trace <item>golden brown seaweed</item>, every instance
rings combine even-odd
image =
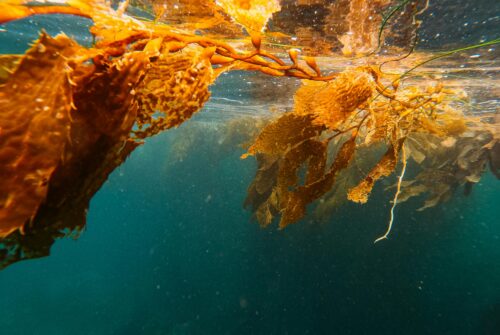
[[[357,186],[349,190],[348,195],[349,200],[360,203],[366,203],[376,181],[382,177],[388,177],[394,170],[398,160],[398,154],[404,142],[404,138],[398,140],[396,145],[391,144],[384,155],[377,164]]]
[[[62,35],[55,38],[42,34],[40,38],[22,59],[17,69],[0,89],[0,127],[1,131],[0,144],[0,173],[2,177],[0,182],[0,236],[2,237],[21,227],[34,216],[41,202],[45,198],[50,177],[62,157],[66,140],[69,134],[70,112],[72,100],[72,89],[70,81],[71,69],[68,59],[77,54],[81,49],[67,37]]]
[[[24,6],[19,3],[28,2],[26,1],[18,1],[8,0],[4,3],[0,3],[0,24],[5,23],[10,21],[22,19],[33,15],[48,14],[68,14],[89,17],[78,9],[67,6]]]
[[[375,84],[374,79],[369,73],[370,69],[359,68],[352,71],[347,71],[342,73],[332,81],[326,82],[322,82],[304,81],[303,85],[298,89],[294,96],[295,104],[295,113],[302,115],[311,115],[315,116],[315,123],[321,124],[330,129],[337,129],[340,123],[344,122],[352,113],[369,99],[373,94],[375,90]]]
[[[195,112],[199,111],[210,95],[208,88],[214,78],[210,60],[212,52],[198,48],[192,49],[162,55],[152,64],[140,86],[134,91],[139,107],[139,112],[137,119],[138,130],[134,132],[137,137],[142,138],[151,136],[169,128],[176,127],[192,116]],[[154,116],[155,113],[162,113],[162,116]]]
[[[140,144],[129,139],[129,134],[134,123],[137,110],[137,105],[131,92],[138,83],[144,73],[148,59],[141,53],[129,53],[124,58],[96,66],[81,64],[72,72],[73,84],[72,104],[67,104],[71,111],[67,132],[64,138],[59,138],[56,147],[61,150],[45,183],[44,197],[36,198],[38,201],[29,218],[18,218],[23,230],[13,231],[2,240],[4,256],[0,264],[0,268],[19,260],[47,255],[54,239],[81,230],[84,226],[89,202],[94,193],[99,189],[109,174]],[[5,185],[9,190],[13,190],[12,185]],[[40,153],[46,153],[37,148]]]
[[[343,72],[330,81],[324,82],[305,81],[295,94],[294,112],[286,114],[263,129],[261,134],[243,157],[258,153],[259,169],[248,195],[247,204],[251,204],[257,219],[261,218],[263,226],[268,225],[275,216],[281,215],[280,228],[304,218],[306,211],[306,206],[323,197],[334,188],[337,174],[346,168],[357,169],[349,164],[356,151],[363,147],[377,151],[381,142],[387,147],[387,151],[378,162],[373,162],[371,170],[347,190],[343,188],[346,199],[365,204],[377,180],[392,174],[398,162],[400,151],[406,138],[410,137],[409,147],[410,157],[422,161],[426,156],[415,148],[419,134],[432,134],[445,143],[467,131],[467,120],[453,106],[455,91],[444,89],[439,85],[433,85],[423,88],[413,87],[388,89],[382,85],[383,74],[371,67],[361,67]],[[339,153],[331,158],[326,154],[330,143],[335,144]],[[453,189],[445,186],[436,201],[444,200]],[[300,120],[297,116],[310,117],[310,123],[296,124],[289,121]],[[259,193],[256,187],[262,179],[267,181],[265,191]],[[336,140],[350,132],[354,133],[350,140],[344,142]],[[332,160],[332,167],[325,172],[326,160]],[[300,183],[299,176],[302,169],[305,174],[305,181]],[[357,160],[368,160],[374,156],[365,154]],[[313,125],[321,127],[314,132],[308,133]],[[403,186],[402,197],[408,198]]]
[[[495,144],[491,147],[487,146],[493,141],[497,143],[490,132],[484,130],[465,133],[455,138],[442,139],[433,134],[415,134],[409,140],[419,144],[417,157],[424,157],[419,159],[419,171],[415,177],[403,184],[399,202],[402,202],[425,193],[426,197],[423,205],[419,210],[430,208],[450,199],[452,195],[460,186],[464,186],[464,192],[467,196],[471,191],[472,186],[478,182],[488,166],[494,174],[494,169],[489,163],[494,153]],[[410,152],[413,159],[415,159],[416,145],[412,143]]]
[[[217,4],[222,7],[224,11],[228,14],[237,22],[245,27],[249,33],[260,33],[265,27],[272,14],[280,10],[280,5],[278,0],[218,0]]]
[[[287,113],[264,128],[257,138],[254,144],[248,149],[248,153],[241,157],[244,158],[259,153],[266,154],[272,156],[280,155],[282,154],[295,145],[309,138],[319,135],[324,128],[323,126],[313,124],[314,117],[310,115],[297,115],[294,113]]]
[[[23,56],[19,55],[3,55],[1,56],[0,57],[0,85],[5,83],[5,82],[10,75],[14,72],[19,63]]]
[[[305,164],[309,162],[308,180],[312,180],[316,175],[320,174],[326,160],[325,147],[321,142],[312,139],[320,134],[325,127],[313,124],[313,117],[307,115],[303,116],[288,112],[267,126],[261,133],[245,155],[244,158],[250,154],[257,155],[259,168],[256,177],[249,189],[245,206],[252,206],[256,218],[263,227],[270,224],[274,216],[286,208],[289,196],[289,188],[297,185],[298,180],[297,171]],[[286,225],[284,221],[282,225]]]
[[[310,161],[305,184],[299,187],[288,195],[286,205],[284,207],[282,217],[279,226],[283,228],[292,223],[296,222],[304,217],[306,213],[306,206],[327,193],[332,187],[335,182],[337,174],[343,169],[347,168],[354,154],[355,148],[356,135],[354,134],[351,138],[344,142],[340,148],[336,156],[330,169],[324,175],[324,168],[326,164],[326,145],[320,142],[323,146],[318,146],[317,152],[311,151],[311,156]],[[315,160],[317,165],[311,164]]]

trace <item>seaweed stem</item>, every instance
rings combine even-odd
[[[382,240],[387,239],[390,232],[392,228],[394,220],[394,210],[397,205],[398,197],[400,193],[402,181],[405,173],[407,164],[406,153],[404,143],[401,148],[402,152],[402,163],[403,165],[401,173],[399,177],[398,178],[397,188],[396,192],[394,196],[393,203],[390,212],[390,219],[386,233],[382,236],[378,238],[374,241],[374,244]]]

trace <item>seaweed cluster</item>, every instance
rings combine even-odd
[[[279,28],[280,2],[259,0],[181,1],[174,6],[170,0],[131,1],[155,20],[128,13],[129,1],[67,0],[64,4],[50,5],[20,0],[9,0],[0,3],[0,23],[40,14],[69,14],[90,18],[93,23],[90,30],[96,41],[92,47],[83,47],[63,34],[52,37],[43,32],[24,56],[7,55],[0,59],[0,266],[6,266],[19,260],[47,255],[55,238],[77,233],[83,229],[89,201],[110,174],[144,139],[181,124],[201,109],[210,96],[209,87],[221,73],[234,70],[257,71],[272,77],[292,77],[302,82],[295,94],[293,110],[283,114],[264,127],[243,157],[257,156],[258,171],[249,189],[246,202],[261,225],[266,226],[279,216],[281,228],[304,218],[308,205],[321,198],[328,201],[333,191],[354,202],[365,203],[377,180],[393,174],[399,163],[412,159],[424,168],[414,180],[403,181],[404,168],[399,179],[394,204],[426,192],[431,194],[423,207],[429,207],[448,199],[457,185],[477,183],[487,163],[498,177],[499,159],[498,132],[495,125],[463,114],[456,102],[463,98],[461,93],[432,82],[423,86],[402,85],[402,76],[384,73],[376,63],[323,73],[313,56],[300,56],[298,49],[276,46],[275,40],[290,38],[286,33],[265,32],[269,20],[274,18]],[[390,1],[351,1],[345,15],[344,32],[338,35],[345,55],[374,53],[380,46],[383,36],[375,27],[386,26],[390,19],[411,21],[411,31],[416,30],[415,20],[395,15],[396,9],[419,7],[408,2],[392,7]],[[348,189],[338,187],[338,177],[351,175],[355,181]],[[369,171],[360,175],[355,160],[368,161]],[[390,14],[375,20],[367,19],[380,11],[391,10]],[[231,44],[227,38],[243,38]],[[290,8],[285,0],[283,10]]]
[[[381,83],[382,75],[370,66],[348,70],[342,73],[332,81],[319,83],[307,81],[296,91],[294,111],[283,115],[264,129],[246,155],[256,155],[259,163],[259,169],[254,182],[250,188],[247,204],[251,206],[259,222],[265,226],[271,223],[274,215],[281,215],[280,227],[284,227],[301,219],[306,214],[306,206],[324,195],[333,188],[337,174],[348,168],[358,149],[371,147],[375,153],[381,145],[386,146],[386,151],[364,176],[346,192],[346,198],[354,202],[365,203],[376,181],[393,173],[408,137],[415,141],[421,135],[434,136],[440,141],[464,134],[467,129],[467,119],[451,105],[457,93],[438,86],[398,88],[390,90]],[[419,156],[416,149],[408,153],[409,157]],[[337,153],[330,158],[328,153],[333,151]],[[300,179],[301,173],[306,175]]]

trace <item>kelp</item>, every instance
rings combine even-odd
[[[349,190],[347,196],[350,201],[361,203],[366,203],[376,181],[383,177],[391,175],[395,168],[398,160],[398,154],[401,149],[405,139],[403,138],[397,140],[397,145],[389,144],[389,147],[378,163],[377,163],[362,181],[356,186]]]
[[[43,34],[28,52],[2,89],[2,95],[11,88],[17,91],[1,102],[15,104],[24,108],[2,109],[2,129],[6,130],[2,150],[2,175],[10,177],[2,180],[1,190],[7,190],[1,206],[3,243],[5,252],[4,266],[18,260],[46,255],[53,240],[65,232],[83,229],[89,201],[109,175],[128,155],[138,144],[127,139],[135,120],[136,106],[130,93],[142,75],[147,61],[141,53],[131,53],[105,64],[95,65],[73,64],[84,55],[76,52],[80,48],[66,36],[61,35],[55,38]],[[27,98],[33,96],[33,91],[37,94],[32,105],[26,104]],[[15,116],[7,114],[8,109],[17,112]],[[32,57],[42,52],[46,57]]]
[[[30,1],[18,0],[3,0],[0,4],[0,24],[15,20],[22,19],[30,16],[44,14],[68,14],[82,16],[86,15],[79,10],[80,9],[69,6],[24,6]]]
[[[409,138],[409,156],[418,163],[419,171],[414,178],[407,180],[403,186],[400,198],[401,203],[413,197],[427,195],[424,203],[420,210],[432,207],[450,199],[454,193],[459,187],[463,187],[466,196],[472,191],[472,186],[480,181],[481,177],[489,166],[492,172],[498,178],[498,166],[493,163],[498,156],[499,142],[489,131],[468,131],[457,137],[440,138],[433,134],[416,134]]]
[[[288,39],[286,43],[291,43],[314,55],[328,55],[342,52],[344,56],[353,57],[360,57],[372,54],[381,49],[396,54],[412,45],[419,25],[418,19],[414,18],[426,9],[426,0],[401,1],[381,0],[338,0],[334,1],[326,0],[302,1],[288,0],[281,0],[281,11],[274,14],[272,21],[274,27],[281,32],[294,37],[292,41]]]
[[[225,12],[237,22],[247,29],[250,34],[260,33],[265,27],[272,14],[280,10],[280,5],[278,0],[218,0],[217,3]]]
[[[244,158],[259,153],[271,156],[283,155],[288,150],[292,147],[312,137],[319,135],[324,127],[320,125],[314,125],[313,123],[314,117],[309,115],[298,115],[289,113],[284,115],[264,128],[250,148],[248,149],[248,153],[241,157]]]
[[[403,80],[416,66],[398,76],[384,73],[374,64],[350,67],[337,71],[323,71],[314,58],[286,45],[300,43],[301,36],[294,40],[286,33],[270,32],[269,20],[280,29],[280,17],[297,6],[323,6],[331,9],[314,33],[342,42],[345,54],[365,55],[378,50],[383,38],[391,38],[393,29],[410,20],[408,37],[414,35],[416,6],[405,16],[391,15],[384,17],[379,15],[393,3],[382,1],[299,2],[296,6],[276,1],[240,0],[180,2],[176,9],[171,0],[137,1],[149,16],[132,15],[127,1],[71,0],[55,4],[10,0],[0,4],[0,23],[40,14],[71,14],[91,19],[94,44],[90,47],[81,46],[63,34],[52,38],[43,31],[25,55],[5,55],[0,58],[0,244],[0,267],[20,260],[48,255],[53,241],[59,237],[77,234],[84,228],[89,201],[110,174],[147,138],[182,124],[199,112],[210,97],[210,87],[222,73],[229,71],[257,71],[267,76],[292,78],[301,82],[294,96],[294,109],[276,117],[257,134],[242,158],[255,156],[258,168],[245,203],[261,226],[268,226],[279,217],[281,229],[306,217],[308,207],[322,200],[323,204],[338,205],[340,198],[360,203],[366,202],[377,181],[394,173],[400,163],[416,162],[423,169],[414,179],[404,180],[404,167],[399,177],[393,205],[426,192],[430,196],[423,207],[431,207],[449,198],[457,186],[464,185],[468,193],[488,166],[498,176],[500,150],[496,126],[464,115],[455,101],[463,98],[462,92],[449,89],[440,84],[406,85]],[[410,9],[411,3],[402,3],[398,9]],[[274,39],[288,39],[287,43],[273,43]],[[325,50],[333,45],[326,41],[323,46]],[[235,42],[227,39],[235,37],[241,38],[246,37]],[[342,19],[333,23],[336,14]],[[487,41],[479,46],[493,45]]]
[[[350,10],[346,17],[347,21],[349,22],[347,32],[343,35],[339,37],[339,39],[343,46],[342,50],[343,54],[348,55],[368,53],[377,48],[379,41],[376,32],[378,31],[382,21],[382,17],[376,14],[390,4],[391,0],[376,0],[372,1],[358,0],[353,0],[349,2]]]
[[[165,21],[166,23],[175,24],[187,29],[191,28],[198,29],[202,29],[211,28],[215,26],[220,25],[229,20],[220,13],[221,11],[213,1],[207,0],[192,1],[186,0],[133,0],[129,3],[135,8],[139,8],[152,14],[157,22]]]
[[[12,73],[18,65],[22,57],[23,56],[15,55],[4,55],[0,56],[0,85],[5,83],[7,79]]]
[[[336,129],[342,123],[350,117],[353,112],[370,98],[375,90],[376,86],[373,76],[369,73],[373,70],[369,68],[360,68],[343,72],[334,80],[327,82],[322,82],[304,81],[302,86],[297,90],[294,97],[295,103],[295,113],[304,115],[313,115],[315,118],[314,122],[320,124],[330,129]]]
[[[339,204],[340,192],[349,200],[361,204],[365,203],[378,180],[393,174],[400,159],[400,153],[408,140],[409,156],[421,163],[426,155],[415,150],[412,144],[426,142],[425,136],[432,136],[445,144],[466,134],[470,125],[479,126],[474,118],[467,119],[453,104],[461,92],[443,88],[440,84],[424,87],[410,86],[401,88],[396,85],[390,89],[381,83],[390,79],[373,67],[361,67],[345,71],[329,82],[316,82],[304,81],[303,86],[296,91],[294,111],[283,115],[263,129],[260,135],[244,156],[256,154],[259,167],[255,180],[249,189],[246,205],[252,208],[256,218],[263,227],[269,225],[275,217],[282,216],[278,226],[282,228],[305,217],[307,206],[324,197],[335,187],[336,193],[330,204]],[[354,157],[363,161],[376,159],[374,155],[356,155],[357,151],[371,149],[375,152],[379,151],[380,145],[386,146],[385,152],[356,183],[350,182],[350,188],[336,187],[336,176],[344,170],[358,170],[357,165],[350,164]],[[466,152],[461,155],[461,165],[476,172],[468,175],[469,181],[478,182],[472,176],[480,176],[484,171],[485,163],[490,151],[484,142],[481,146],[459,146]],[[447,184],[434,182],[429,184],[445,190],[433,197],[432,204],[446,200],[446,194],[454,189]],[[394,201],[396,203],[400,194],[403,202],[411,191],[409,182],[403,183],[403,171],[398,183],[398,191]],[[434,161],[431,171],[439,170],[446,165]],[[302,120],[301,131],[289,120]],[[428,190],[414,182],[415,190],[421,193]],[[464,157],[471,157],[475,164],[465,164]],[[299,177],[302,168],[306,177],[302,183]],[[493,139],[491,131],[483,130],[484,134],[489,134],[489,142]],[[330,169],[324,169],[328,160],[332,161]],[[359,175],[359,173],[346,172],[346,175]],[[266,180],[266,187],[257,188]],[[334,150],[328,150],[328,146],[333,146]],[[402,162],[406,165],[406,155]]]
[[[199,110],[208,99],[210,94],[207,87],[212,83],[214,78],[210,60],[212,53],[201,48],[192,48],[180,51],[174,54],[161,54],[158,59],[152,64],[140,86],[135,91],[135,95],[139,108],[137,119],[138,130],[134,131],[134,135],[140,138],[149,137],[169,128],[177,126],[181,124]],[[154,115],[161,112],[162,116]]]
[[[283,211],[280,227],[284,227],[301,219],[306,213],[306,205],[318,199],[330,190],[335,181],[336,175],[343,169],[347,168],[354,154],[356,136],[354,133],[353,136],[342,144],[329,170],[325,174],[323,170],[326,164],[326,150],[325,145],[321,143],[319,154],[311,151],[312,156],[310,159],[310,163],[305,184],[297,187],[296,191],[290,194],[287,201],[286,206]],[[316,161],[316,165],[312,163]]]
[[[68,136],[70,119],[71,97],[70,71],[67,59],[77,54],[79,48],[73,41],[62,35],[54,40],[43,33],[39,40],[27,53],[20,63],[17,69],[7,80],[0,92],[0,125],[2,132],[0,139],[0,158],[2,162],[0,169],[1,176],[0,189],[5,190],[0,197],[0,236],[5,236],[18,229],[35,214],[40,202],[45,198],[49,179],[62,155],[64,148],[64,142]]]

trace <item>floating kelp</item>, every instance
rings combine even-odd
[[[444,201],[448,200],[459,186],[465,186],[464,191],[467,194],[471,192],[472,185],[480,181],[481,177],[490,164],[491,171],[496,174],[499,168],[489,162],[494,162],[499,143],[497,140],[493,140],[492,133],[485,131],[468,131],[457,137],[440,138],[432,134],[417,133],[410,137],[408,143],[410,157],[417,163],[421,171],[412,179],[406,181],[402,190],[399,201],[403,202],[412,197],[427,193],[427,198],[420,210],[435,206]]]
[[[64,143],[69,134],[70,112],[72,99],[67,60],[78,53],[78,46],[68,38],[63,36],[53,39],[43,34],[38,42],[27,53],[13,74],[9,76],[0,93],[1,126],[2,132],[0,143],[2,163],[0,172],[2,176],[0,189],[7,191],[2,193],[0,213],[0,236],[6,236],[18,229],[22,228],[26,220],[34,215],[40,203],[46,196],[49,179],[61,158],[64,150]]]
[[[277,45],[274,40],[288,38],[287,34],[265,31],[274,14],[279,28],[279,14],[294,7],[278,1],[238,0],[181,2],[174,12],[171,0],[135,1],[149,16],[132,16],[128,11],[128,0],[114,4],[103,0],[71,0],[53,5],[11,0],[0,4],[0,23],[40,14],[71,14],[89,18],[94,22],[90,30],[95,40],[93,47],[85,48],[64,35],[52,37],[43,31],[25,55],[7,55],[0,58],[0,226],[0,265],[5,266],[19,260],[47,255],[55,238],[80,232],[84,225],[89,201],[110,174],[144,139],[184,123],[203,107],[210,97],[209,87],[221,73],[234,70],[257,71],[269,76],[293,78],[301,82],[294,96],[294,109],[280,115],[261,130],[242,158],[256,156],[258,169],[245,202],[262,226],[268,226],[279,216],[281,229],[304,218],[309,205],[322,198],[332,200],[331,193],[359,203],[366,202],[377,180],[393,174],[401,161],[405,167],[408,159],[420,164],[423,170],[414,180],[403,181],[404,167],[400,175],[393,205],[425,191],[431,195],[424,207],[433,206],[447,199],[458,185],[476,183],[488,164],[498,177],[498,135],[495,126],[477,118],[466,116],[456,103],[463,93],[430,81],[420,85],[405,85],[400,75],[382,72],[376,61],[366,58],[366,65],[326,72],[311,55],[301,57],[297,49],[285,49],[288,43]],[[343,13],[346,22],[335,37],[343,43],[344,54],[374,54],[385,36],[407,45],[416,28],[413,16],[426,5],[359,0],[350,2]],[[406,21],[411,21],[409,33],[398,39],[389,32]],[[364,173],[355,173],[359,159],[370,168]],[[451,160],[443,162],[440,157],[451,148],[455,151]],[[340,187],[337,180],[348,176],[358,179]],[[394,14],[404,9],[412,12],[404,17]],[[229,42],[229,38],[246,36],[250,38]],[[190,12],[198,19],[184,20]],[[389,12],[385,17],[376,16],[382,11]]]
[[[302,219],[306,212],[306,206],[324,195],[332,189],[337,174],[348,167],[358,147],[378,146],[380,142],[387,143],[387,151],[359,183],[347,192],[346,197],[353,202],[365,203],[376,181],[393,173],[399,159],[399,154],[408,136],[412,134],[429,134],[444,139],[450,136],[458,136],[466,131],[466,118],[450,105],[456,92],[442,89],[439,85],[422,88],[412,87],[390,90],[380,82],[382,75],[372,67],[347,70],[328,83],[310,83],[306,80],[303,86],[297,90],[295,97],[295,109],[290,113],[285,114],[265,128],[249,150],[249,154],[258,154],[259,168],[255,182],[250,188],[247,203],[251,205],[262,225],[267,226],[275,215],[281,215],[280,228]],[[331,144],[336,146],[338,151],[329,169],[325,169],[328,159],[326,147]],[[306,169],[306,179],[300,184],[299,174],[301,167]],[[263,180],[270,182],[268,187],[259,186]],[[339,140],[344,134],[351,134],[344,140]]]

